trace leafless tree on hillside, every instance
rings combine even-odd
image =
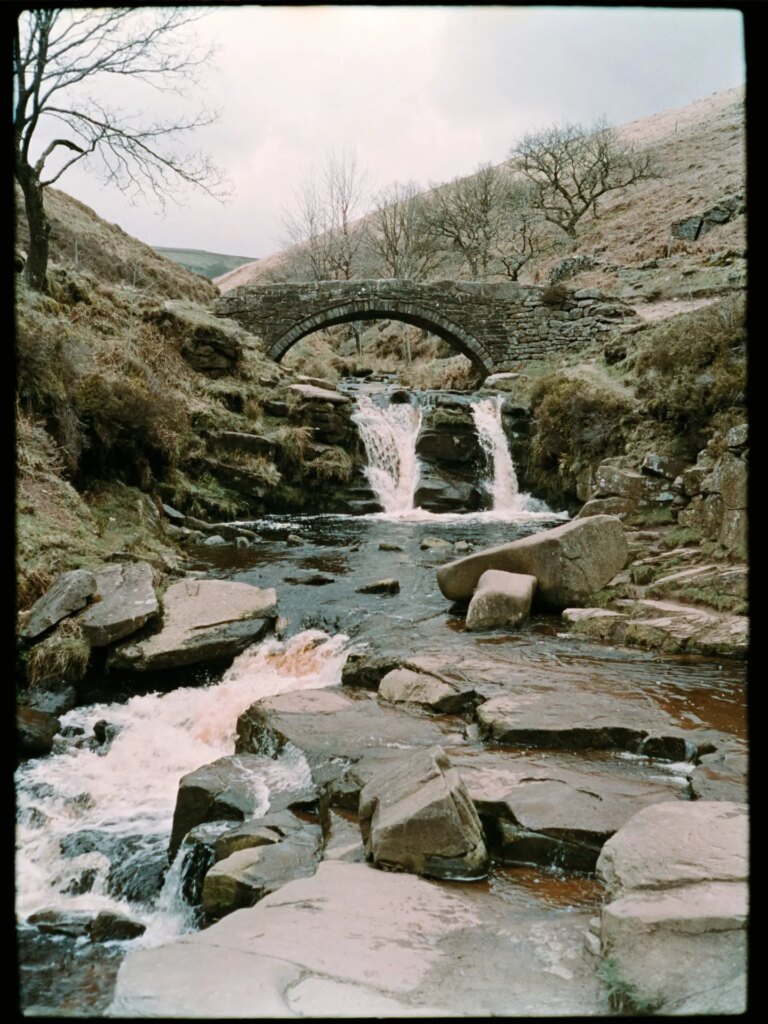
[[[348,280],[355,276],[357,259],[364,237],[364,229],[360,221],[365,194],[365,175],[358,167],[355,155],[345,153],[340,157],[334,154],[329,155],[321,169],[306,176],[295,193],[293,206],[285,213],[284,220],[290,243],[298,248],[297,257],[303,257],[307,262],[313,280]]]
[[[160,90],[181,93],[183,86],[195,82],[200,69],[210,60],[211,50],[186,42],[178,32],[202,16],[201,8],[50,8],[21,11],[16,24],[13,42],[14,173],[23,193],[30,238],[26,275],[31,287],[45,291],[50,227],[44,206],[44,191],[78,161],[86,161],[102,179],[126,191],[134,199],[149,193],[163,204],[179,184],[190,186],[221,200],[228,188],[223,175],[204,154],[186,154],[174,148],[180,136],[212,123],[216,116],[204,109],[193,115],[147,121],[84,94],[83,88],[97,88],[107,75],[150,84]]]
[[[571,238],[575,237],[578,223],[591,210],[596,217],[598,200],[608,192],[626,188],[641,181],[658,176],[649,154],[640,152],[630,144],[621,140],[616,131],[602,118],[588,128],[581,125],[565,123],[527,134],[513,148],[511,156],[515,158],[521,171],[534,186],[534,203],[546,219],[560,228]]]
[[[501,195],[504,185],[496,167],[486,163],[470,176],[457,178],[444,185],[433,186],[429,197],[428,214],[431,234],[459,254],[466,265],[472,280],[487,277],[491,271],[494,245],[499,235],[500,225]]]
[[[506,181],[500,197],[500,229],[491,250],[494,270],[516,282],[521,271],[531,260],[555,249],[555,243],[546,229],[546,222],[534,204],[531,186],[514,178],[508,169],[499,169],[499,174]]]
[[[406,184],[396,183],[381,191],[376,197],[370,225],[369,246],[391,277],[417,280],[426,278],[442,262],[443,254],[430,227],[427,206],[427,200],[417,184],[411,182]]]

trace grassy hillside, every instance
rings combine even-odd
[[[163,256],[192,272],[212,279],[223,275],[236,268],[256,261],[254,257],[247,257],[214,253],[203,250],[175,248],[157,246],[153,248]]]

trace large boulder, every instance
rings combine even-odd
[[[170,585],[163,599],[163,627],[161,631],[141,641],[122,645],[109,654],[108,664],[113,667],[142,671],[185,666],[208,660],[220,660],[233,657],[261,637],[273,626],[277,611],[277,600],[274,588],[262,589],[249,584],[219,580],[188,579]]]
[[[19,750],[20,756],[43,756],[49,754],[52,750],[54,738],[60,727],[59,719],[50,714],[24,706],[18,706],[16,712],[16,726]]]
[[[488,868],[488,858],[481,824],[461,778],[440,746],[410,754],[377,773],[361,792],[359,808],[360,824],[366,850],[366,857],[379,867],[406,871],[435,878],[470,879],[484,877]]]
[[[550,610],[560,610],[571,605],[583,605],[591,593],[600,589],[624,567],[628,557],[628,548],[621,521],[613,516],[599,515],[569,522],[561,526],[526,537],[508,544],[484,550],[440,567],[437,572],[437,580],[443,595],[450,600],[470,600],[483,572],[492,569],[534,576],[538,580],[533,605]]]
[[[159,607],[153,584],[152,566],[145,562],[104,566],[95,573],[97,600],[79,616],[79,620],[86,638],[93,647],[105,646],[129,636],[158,614]]]
[[[534,576],[488,569],[481,577],[469,605],[466,618],[466,629],[471,630],[479,630],[518,625],[528,617],[537,582]]]
[[[457,713],[473,706],[477,701],[477,695],[471,684],[460,685],[440,678],[427,672],[420,672],[404,667],[389,671],[381,680],[378,690],[379,697],[392,703],[416,704],[436,712]]]
[[[640,811],[605,844],[596,868],[606,883],[610,897],[602,912],[601,951],[634,1003],[664,1014],[684,1015],[744,1013],[746,1001],[746,944],[748,853],[748,819],[746,805],[727,802],[678,802],[656,804]]]
[[[25,639],[33,639],[45,632],[58,622],[83,608],[96,592],[96,576],[88,570],[79,569],[67,572],[58,577],[47,591],[32,607],[28,618],[19,635]]]

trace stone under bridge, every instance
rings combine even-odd
[[[279,362],[297,341],[316,331],[345,322],[386,319],[413,324],[444,339],[469,358],[484,377],[565,348],[579,346],[600,336],[627,307],[606,301],[594,288],[568,293],[555,303],[542,301],[548,289],[509,282],[497,283],[453,281],[421,282],[399,279],[384,279],[251,285],[241,286],[217,299],[213,309],[219,316],[232,318],[262,339],[267,356]]]

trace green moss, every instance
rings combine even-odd
[[[347,482],[351,477],[354,470],[354,461],[346,451],[338,446],[335,446],[326,450],[306,465],[307,476],[322,482]]]

